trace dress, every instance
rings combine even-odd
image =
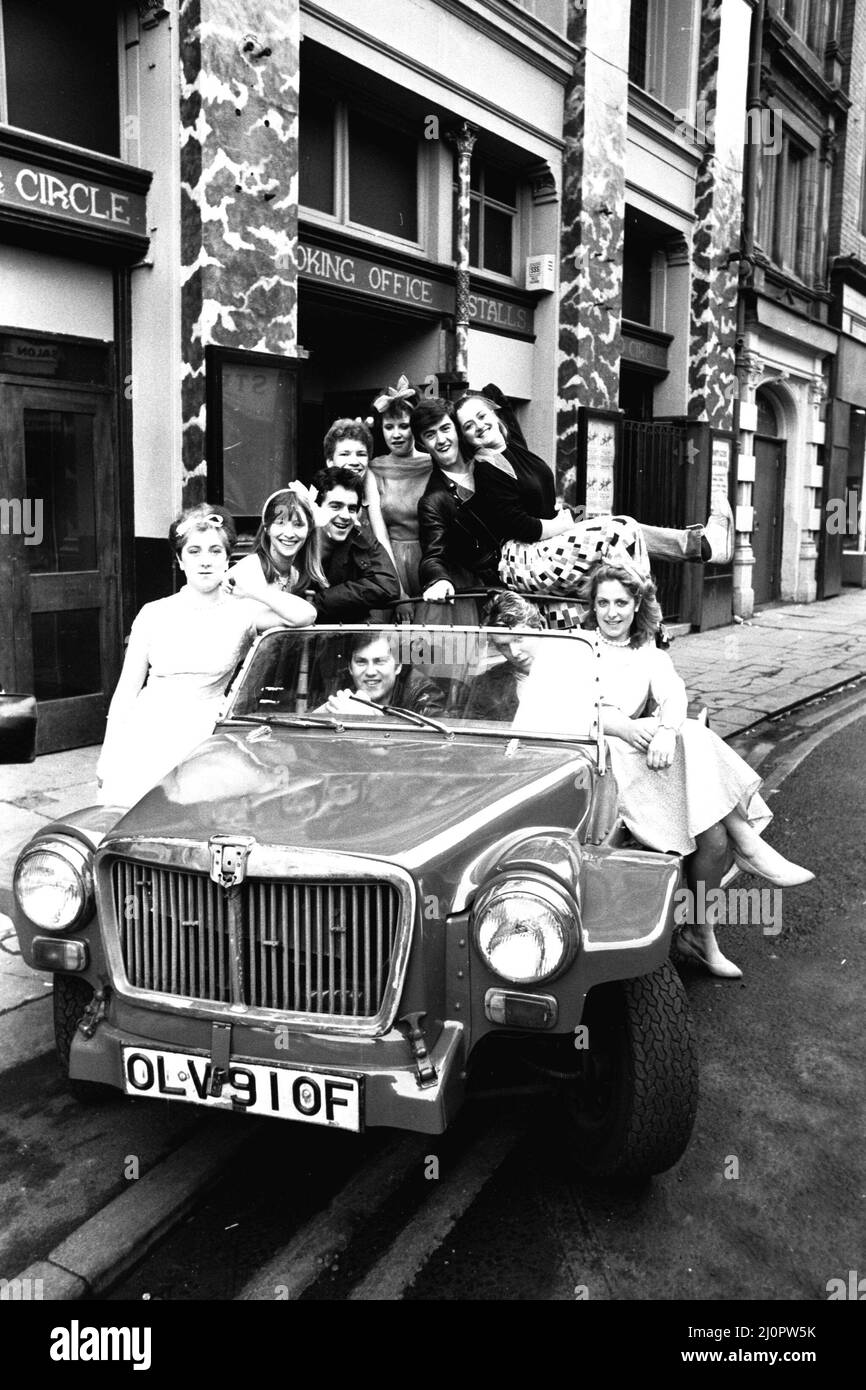
[[[383,518],[387,529],[403,591],[409,596],[416,596],[421,592],[418,568],[421,557],[418,520],[418,504],[432,472],[433,464],[429,455],[415,456],[405,459],[394,459],[390,454],[373,458],[369,466],[378,486]]]
[[[130,641],[144,644],[149,662],[147,681],[125,719],[112,721],[97,768],[103,780],[98,799],[104,804],[132,806],[214,730],[228,682],[255,635],[254,604],[228,595],[215,604],[194,604],[181,592],[144,605],[133,624]]]
[[[696,836],[737,808],[757,832],[763,832],[773,815],[758,792],[762,778],[713,732],[694,720],[686,719],[677,736],[674,760],[670,768],[654,770],[647,766],[645,750],[636,749],[619,737],[608,736],[611,762],[618,789],[619,812],[636,839],[653,849],[688,854],[696,850]],[[668,655],[650,643],[637,648],[610,646],[597,639],[602,699],[633,719],[641,713],[650,694],[661,704],[670,695],[684,692],[684,686]]]

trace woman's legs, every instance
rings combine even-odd
[[[736,807],[724,819],[723,823],[734,845],[736,861],[741,869],[765,878],[779,887],[796,886],[811,881],[815,874],[786,859],[764,841]]]
[[[704,904],[703,921],[687,923],[680,932],[677,944],[683,955],[705,965],[711,973],[721,978],[741,978],[742,971],[722,954],[716,939],[714,928],[718,921],[719,911],[715,902],[707,907],[706,900],[712,890],[719,888],[730,861],[731,846],[724,824],[716,823],[696,836],[697,849],[686,859],[686,876],[693,903],[698,902],[698,884],[704,885],[700,900]]]

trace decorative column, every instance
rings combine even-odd
[[[455,376],[464,384],[468,384],[468,369],[470,230],[471,208],[471,158],[477,135],[475,128],[464,121],[459,130],[449,133],[448,138],[455,146],[458,156],[456,229],[457,235],[455,345]]]
[[[688,411],[689,419],[705,422],[718,429],[731,429],[733,421],[733,405],[737,392],[735,353],[738,276],[734,255],[739,243],[742,190],[742,155],[744,116],[740,92],[719,79],[720,41],[723,0],[702,0],[697,99],[697,110],[705,115],[699,144],[702,154],[696,180]]]
[[[299,0],[246,0],[241,8],[231,0],[181,0],[179,11],[181,66],[181,144],[182,372],[184,504],[189,506],[205,497],[207,468],[205,456],[205,347],[210,344],[288,355],[296,354],[296,272],[298,144]]]
[[[622,268],[628,104],[628,61],[629,27],[619,6],[604,0],[569,5],[568,38],[579,49],[574,74],[565,92],[563,182],[560,257],[560,310],[557,433],[557,490],[568,502],[583,501],[575,496],[578,441],[578,407],[587,406],[606,410],[617,409],[621,350]]]

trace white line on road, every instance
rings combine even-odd
[[[437,1182],[429,1200],[349,1296],[350,1301],[391,1301],[401,1299],[425,1264],[446,1238],[457,1222],[526,1132],[526,1125],[513,1122],[501,1122],[482,1136],[447,1177]]]
[[[286,1299],[295,1300],[321,1276],[333,1257],[350,1243],[356,1228],[375,1215],[414,1168],[421,1169],[431,1138],[413,1135],[390,1144],[373,1160],[364,1164],[360,1172],[350,1180],[325,1209],[310,1220],[283,1249],[270,1259],[245,1286],[237,1296],[239,1301]]]

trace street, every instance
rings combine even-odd
[[[864,845],[857,814],[866,767],[866,691],[851,689],[757,728],[739,745],[766,777],[775,818],[770,838],[780,851],[816,870],[816,883],[783,894],[781,932],[764,935],[759,926],[728,926],[721,935],[723,948],[745,969],[743,982],[718,982],[684,964],[681,968],[698,1034],[702,1095],[692,1141],[679,1164],[638,1189],[581,1181],[569,1168],[568,1126],[554,1098],[538,1093],[519,1098],[488,1077],[447,1135],[433,1138],[377,1130],[358,1137],[230,1116],[205,1116],[194,1107],[137,1100],[84,1109],[66,1095],[48,1044],[2,1074],[4,1228],[0,1266],[8,1278],[44,1256],[111,1198],[133,1198],[135,1183],[158,1180],[169,1153],[220,1153],[211,1188],[174,1216],[174,1229],[106,1294],[113,1299],[405,1300],[826,1300],[829,1282],[866,1267],[862,1223],[864,1102],[861,1081]],[[159,1232],[139,1233],[126,1259],[135,1260]]]

